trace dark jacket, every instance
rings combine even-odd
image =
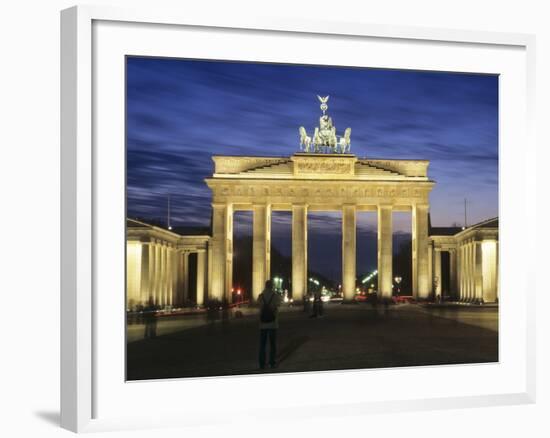
[[[261,314],[261,310],[265,302],[270,304],[269,305],[275,315],[274,321],[270,322],[260,322],[260,329],[278,329],[278,309],[281,303],[281,299],[280,295],[269,289],[264,289],[264,291],[260,294],[258,298],[258,302],[260,310],[260,316]]]

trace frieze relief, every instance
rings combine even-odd
[[[278,185],[257,187],[251,186],[237,186],[222,185],[211,187],[215,198],[218,197],[229,198],[233,197],[237,198],[274,197],[278,198],[283,197],[291,198],[302,197],[306,197],[326,198],[328,203],[333,197],[348,198],[390,198],[413,199],[426,198],[431,190],[431,185],[426,187],[418,188],[409,188],[386,186],[372,186],[363,188],[359,187],[316,187],[276,186]]]
[[[295,169],[295,173],[300,174],[324,174],[328,173],[333,174],[353,174],[355,164],[351,163],[328,161],[323,161],[319,162],[315,161],[306,161],[304,162],[300,162],[294,163]]]

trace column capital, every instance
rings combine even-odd
[[[231,207],[232,205],[232,203],[228,202],[214,202],[211,204],[213,208],[220,208]]]
[[[414,203],[412,206],[413,208],[420,209],[429,209],[429,203]]]
[[[355,215],[357,212],[357,205],[355,204],[343,204],[341,207],[341,211],[344,215],[347,212],[353,212]]]

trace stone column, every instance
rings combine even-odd
[[[474,299],[479,301],[483,301],[483,280],[482,251],[481,242],[476,241],[473,245],[474,253]]]
[[[161,248],[159,243],[155,240],[154,247],[154,272],[153,293],[153,297],[155,305],[160,305],[160,281],[161,259]]]
[[[470,257],[470,301],[474,301],[476,296],[475,277],[475,244],[472,240],[469,245]]]
[[[497,298],[497,283],[498,279],[497,272],[497,242],[494,240],[484,240],[482,244],[482,260],[483,282],[483,298],[484,302],[496,302]]]
[[[470,281],[469,283],[470,275],[470,264],[469,247],[469,243],[465,242],[463,246],[464,250],[464,301],[469,301],[470,285]]]
[[[182,275],[182,306],[184,303],[186,304],[189,298],[189,252],[182,252],[182,265],[181,269]]]
[[[149,300],[150,292],[150,274],[151,270],[150,266],[151,260],[151,252],[152,252],[150,243],[149,242],[142,243],[141,258],[141,271],[139,304],[143,305],[147,305]]]
[[[199,306],[203,306],[204,304],[205,280],[206,268],[206,250],[202,250],[197,253],[197,267],[196,284],[196,304]]]
[[[270,278],[270,236],[271,206],[268,204],[253,205],[253,252],[252,275],[252,297],[255,302],[263,289],[266,280]]]
[[[166,288],[165,299],[166,305],[171,305],[171,296],[172,288],[171,290],[172,280],[172,258],[171,253],[172,249],[170,244],[167,244],[166,251]]]
[[[165,304],[170,307],[171,303],[171,299],[172,287],[171,289],[172,281],[172,260],[171,253],[172,249],[170,244],[167,244],[165,248],[166,260],[166,265],[165,298]]]
[[[226,224],[226,228],[227,230],[225,248],[226,257],[225,280],[225,298],[229,304],[232,300],[233,278],[233,209],[232,205],[227,207]]]
[[[172,278],[171,263],[171,249],[170,244],[167,243],[165,246],[165,283],[164,281],[165,287],[165,305],[170,305],[171,303],[170,296],[171,298],[171,282]]]
[[[212,257],[212,244],[211,240],[208,240],[207,245],[207,295],[206,299],[211,301],[212,297]]]
[[[392,294],[392,205],[378,205],[378,252],[378,292],[381,298],[391,298]]]
[[[165,292],[164,297],[165,305],[169,306],[171,303],[170,296],[171,298],[171,282],[172,278],[171,261],[171,245],[168,243],[166,243],[165,248],[165,282],[164,280],[165,288],[164,286]]]
[[[473,272],[472,265],[472,247],[471,242],[466,243],[467,271],[467,289],[466,287],[467,293],[467,301],[471,301],[472,299],[473,294],[472,279],[472,270]]]
[[[164,298],[165,286],[164,282],[165,278],[164,273],[165,265],[164,242],[161,241],[158,246],[159,252],[159,262],[158,283],[157,296],[158,300],[158,304],[163,307],[165,303]]]
[[[434,248],[434,283],[437,277],[437,282],[435,285],[435,296],[441,296],[442,292],[442,280],[441,257],[441,250],[438,248]]]
[[[469,297],[469,247],[467,242],[464,242],[463,246],[464,256],[464,267],[463,271],[464,275],[464,301],[468,301]]]
[[[429,289],[429,295],[432,296],[434,291],[433,289],[434,277],[434,265],[433,267],[434,261],[434,244],[433,242],[429,242],[428,247],[428,271],[429,285],[428,283]]]
[[[412,212],[412,222],[413,234],[412,238],[413,254],[413,297],[418,300],[425,300],[429,298],[429,284],[430,280],[428,277],[428,204],[414,204]]]
[[[150,299],[155,300],[154,290],[155,272],[155,249],[154,240],[150,239],[148,246],[149,250],[149,273],[148,277],[149,279],[149,283],[148,294],[146,298],[148,304]]]
[[[176,245],[174,245],[171,250],[172,278],[171,287],[172,291],[170,297],[170,304],[175,307],[179,306],[178,305],[178,266],[179,268],[178,262],[179,258],[178,257],[178,253]]]
[[[156,285],[155,287],[156,293],[156,304],[162,307],[164,303],[163,302],[163,245],[161,241],[157,241],[156,250],[156,263],[157,269],[155,277],[155,281]]]
[[[344,205],[342,213],[342,273],[343,277],[342,284],[343,297],[344,301],[348,302],[353,300],[355,295],[356,281],[356,205]]]
[[[454,300],[457,294],[457,254],[455,249],[451,249],[449,253],[449,258],[450,280],[450,294]]]
[[[183,284],[183,275],[182,268],[183,264],[182,259],[183,259],[183,255],[182,251],[178,249],[175,253],[176,253],[175,265],[176,269],[176,283],[174,295],[174,304],[177,308],[182,306]]]
[[[213,299],[223,300],[225,298],[229,299],[231,291],[232,275],[232,226],[233,212],[232,205],[228,204],[213,204],[212,233],[212,281],[211,290]]]
[[[294,301],[302,301],[307,290],[307,205],[292,205],[292,297]]]
[[[496,267],[495,265],[496,287],[496,301],[499,301],[500,280],[499,269],[500,258],[499,251],[499,243],[497,239],[495,246],[496,255],[495,256],[495,261]]]
[[[457,276],[458,290],[459,300],[462,301],[463,297],[463,277],[462,270],[463,260],[462,251],[462,247],[460,243],[457,243]]]
[[[165,306],[169,305],[169,285],[171,277],[169,258],[169,252],[170,250],[169,245],[166,241],[163,247],[164,268],[163,283],[163,298]]]
[[[471,266],[470,278],[471,284],[471,295],[470,300],[473,301],[476,299],[476,243],[472,241],[470,244],[470,254],[471,260],[470,258]]]

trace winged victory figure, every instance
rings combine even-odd
[[[318,95],[317,96],[318,98],[321,103],[321,105],[320,107],[323,112],[324,115],[325,113],[328,108],[328,107],[327,103],[330,96],[322,97]]]

